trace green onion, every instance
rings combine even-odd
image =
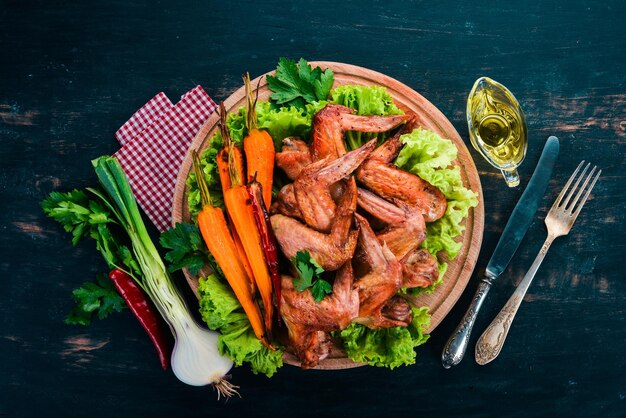
[[[187,384],[195,386],[214,385],[219,395],[230,396],[237,393],[236,387],[224,378],[233,365],[232,361],[218,352],[218,333],[200,327],[190,313],[183,298],[173,283],[161,257],[149,236],[127,179],[117,159],[109,156],[104,156],[92,161],[96,174],[106,194],[93,189],[87,189],[97,196],[108,206],[130,237],[133,252],[143,272],[143,277],[135,279],[152,300],[172,331],[175,339],[175,344],[171,359],[172,369],[177,378]]]

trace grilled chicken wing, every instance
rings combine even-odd
[[[312,229],[290,217],[279,214],[271,215],[271,224],[280,247],[287,258],[292,259],[298,251],[308,251],[313,259],[317,262],[327,271],[336,270],[353,256],[358,236],[358,231],[351,231],[352,218],[356,208],[356,185],[353,177],[347,180],[346,192],[338,205],[329,235]]]
[[[288,137],[283,140],[283,144],[281,152],[276,153],[275,158],[276,165],[284,171],[289,178],[289,179],[294,180],[299,176],[301,171],[306,167],[311,164],[312,160],[309,147],[303,140],[293,137]]]
[[[385,132],[395,127],[410,118],[405,115],[381,116],[362,116],[354,115],[354,110],[340,105],[329,104],[315,114],[313,119],[311,136],[312,140],[311,145],[311,156],[313,161],[315,161],[329,157],[334,159],[346,153],[344,142],[344,131],[373,132]]]
[[[293,187],[293,183],[289,183],[281,188],[274,202],[270,208],[270,214],[280,214],[302,220],[302,214],[297,203]]]
[[[366,219],[355,213],[355,218],[360,229],[358,245],[360,254],[358,258],[364,260],[370,266],[370,271],[362,277],[355,281],[354,288],[358,291],[360,303],[358,317],[353,321],[374,328],[385,328],[397,326],[406,326],[411,322],[406,316],[398,318],[398,311],[393,307],[398,301],[390,302],[402,285],[402,268],[400,263],[386,245],[380,244]]]
[[[276,154],[276,165],[283,170],[290,179],[294,180],[299,176],[300,172],[312,162],[329,157],[336,158],[346,153],[344,142],[344,131],[353,130],[363,132],[384,132],[393,128],[410,118],[404,115],[384,116],[360,116],[352,114],[353,110],[339,105],[328,105],[315,115],[312,128],[312,140],[310,148],[304,141],[295,137],[288,137],[283,140],[282,150]]]
[[[368,191],[363,189],[358,189],[358,205],[367,212],[378,219],[388,224],[388,226],[376,234],[377,237],[381,243],[385,243],[396,257],[400,260],[416,249],[426,237],[426,227],[423,215],[419,209],[408,205],[401,201],[396,201],[396,204],[391,203]]]
[[[390,202],[367,190],[362,188],[357,188],[357,202],[359,207],[360,207],[373,216],[387,224],[393,224],[401,222],[405,220],[406,214],[404,210]]]
[[[302,368],[311,368],[317,366],[318,362],[327,356],[330,350],[331,343],[327,332],[343,330],[358,314],[359,300],[358,293],[353,290],[353,276],[350,262],[346,262],[338,272],[334,281],[332,294],[326,297],[319,303],[315,302],[309,289],[301,292],[294,289],[292,277],[282,275],[281,286],[282,298],[281,313],[288,330],[289,338],[297,356],[301,361]]]
[[[408,288],[427,287],[431,285],[439,276],[437,259],[426,250],[422,248],[414,251],[402,259],[403,279],[402,287]]]
[[[363,146],[333,161],[326,159],[311,164],[299,171],[295,182],[285,185],[280,191],[271,209],[272,214],[281,214],[305,221],[310,227],[324,232],[328,232],[336,207],[335,201],[338,201],[345,191],[339,181],[355,170],[375,147],[375,142],[373,140]],[[293,145],[294,149],[302,145]],[[282,158],[283,164],[286,160]]]
[[[303,216],[296,199],[293,183],[289,183],[280,190],[275,200],[270,209],[270,214],[281,214],[298,219],[303,220]],[[340,200],[345,191],[345,182],[340,181],[329,186],[329,191],[334,202],[336,202]]]
[[[392,324],[396,323],[402,325],[407,325],[411,323],[413,319],[413,314],[410,303],[401,296],[395,295],[384,305],[381,311],[382,317],[387,318],[390,323]]]
[[[418,207],[422,213],[426,222],[431,222],[442,217],[446,210],[447,204],[445,197],[439,189],[417,176],[396,167],[393,163],[403,145],[400,141],[400,136],[405,133],[404,129],[389,139],[369,156],[357,171],[357,180],[374,193],[387,200],[400,200],[412,206]]]
[[[391,251],[398,259],[402,259],[411,252],[415,250],[423,242],[426,237],[426,226],[423,215],[420,212],[414,211],[409,213],[404,221],[390,225],[381,231],[376,235],[380,242],[385,243]]]
[[[331,195],[330,186],[353,172],[365,159],[376,146],[376,141],[372,140],[361,147],[333,160],[327,158],[314,162],[305,168],[293,183],[294,194],[302,217],[308,226],[320,232],[329,232],[336,210],[336,204]]]

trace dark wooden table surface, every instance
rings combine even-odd
[[[230,2],[106,1],[98,2],[0,1],[0,276],[0,417],[267,416],[626,416],[626,294],[625,259],[626,147],[626,10],[624,1],[417,2],[401,1],[351,2]],[[241,85],[240,74],[247,70],[254,76],[274,68],[279,56],[347,62],[383,72],[415,88],[443,111],[469,145],[464,112],[467,94],[476,78],[485,74],[507,85],[520,100],[529,124],[529,150],[521,169],[522,187],[507,189],[499,175],[472,150],[481,177],[486,215],[484,239],[476,271],[484,269],[511,211],[527,183],[548,135],[558,135],[562,148],[546,197],[514,260],[493,289],[480,316],[470,346],[512,293],[547,235],[542,221],[556,193],[582,158],[601,166],[603,174],[570,236],[556,241],[539,271],[499,358],[489,366],[478,366],[470,355],[455,369],[443,370],[439,358],[443,344],[464,313],[477,282],[474,276],[462,298],[419,353],[416,365],[395,370],[364,368],[341,371],[304,371],[288,366],[270,380],[238,367],[232,373],[243,397],[217,402],[210,388],[190,388],[160,368],[147,337],[127,311],[86,327],[66,326],[63,319],[72,306],[70,291],[106,268],[90,241],[73,248],[66,233],[40,212],[39,203],[50,191],[84,187],[96,183],[89,159],[117,151],[113,133],[145,101],[161,90],[173,99],[200,83],[215,100],[224,99]]]

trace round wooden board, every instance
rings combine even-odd
[[[309,63],[314,67],[331,68],[335,74],[335,86],[346,84],[373,85],[381,85],[387,88],[398,107],[417,116],[420,124],[425,128],[453,141],[458,150],[458,160],[454,163],[460,166],[464,184],[479,194],[479,205],[470,211],[465,223],[466,229],[461,238],[463,246],[456,259],[448,261],[444,256],[439,259],[448,262],[448,269],[443,282],[434,293],[417,297],[412,300],[417,306],[429,306],[432,318],[428,332],[432,332],[449,312],[464,290],[471,276],[477,260],[482,240],[484,221],[482,190],[477,170],[466,146],[449,120],[430,102],[409,87],[392,78],[377,72],[349,64],[322,61]],[[187,205],[187,194],[186,181],[192,165],[190,150],[202,151],[217,128],[218,114],[214,112],[205,123],[194,139],[178,175],[174,197],[172,223],[189,222],[190,218]],[[318,369],[342,369],[360,366],[364,364],[352,362],[340,349],[334,349],[328,357],[320,362]],[[245,104],[245,94],[243,86],[223,102],[228,113],[235,111]],[[263,75],[252,81],[253,87],[262,78],[259,88],[259,100],[269,100],[270,93]],[[185,270],[185,275],[190,286],[197,295],[198,279]],[[291,353],[286,353],[284,359],[287,364],[299,365],[298,361]]]

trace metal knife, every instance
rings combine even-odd
[[[493,282],[505,269],[512,258],[532,221],[547,187],[559,150],[559,140],[554,136],[550,136],[545,145],[540,159],[528,185],[514,209],[501,236],[493,254],[480,281],[478,288],[470,305],[462,320],[444,347],[442,354],[442,365],[447,369],[460,363],[465,353],[476,317],[490,289]]]

